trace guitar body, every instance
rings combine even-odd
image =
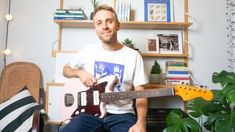
[[[116,77],[114,76],[109,76],[98,80],[98,84],[91,87],[87,87],[83,84],[79,78],[74,78],[68,79],[66,83],[65,81],[64,89],[62,95],[61,112],[63,119],[64,120],[69,119],[79,114],[85,112],[83,113],[91,114],[95,116],[99,116],[100,118],[104,117],[106,113],[105,104],[105,103],[100,101],[99,96],[102,93],[107,92],[111,92],[116,82]]]

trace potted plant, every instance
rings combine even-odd
[[[98,5],[98,0],[91,0],[92,6],[93,6],[93,10],[90,15],[90,19],[93,20],[93,16],[94,12]]]
[[[128,47],[133,48],[131,49],[135,49],[134,44],[132,41],[132,39],[126,38],[125,38],[122,43]]]
[[[151,82],[149,83],[161,83],[161,70],[160,65],[157,61],[156,59],[154,62],[154,63],[151,68],[149,81]]]
[[[188,107],[189,113],[188,111],[189,116],[188,119],[182,117],[180,112],[172,111],[167,117],[167,128],[164,129],[165,132],[171,132],[172,128],[175,127],[175,129],[181,130],[181,132],[197,132],[203,128],[203,130],[206,129],[207,131],[214,132],[233,132],[235,127],[235,107],[234,109],[235,103],[235,73],[232,72],[222,71],[220,73],[214,72],[212,78],[212,82],[215,83],[220,83],[222,87],[222,89],[218,90],[211,90],[213,93],[213,99],[209,101],[206,101],[200,98],[197,98],[193,100],[189,103]],[[205,119],[205,121],[204,122],[201,120]],[[198,118],[198,121],[194,120]]]
[[[134,44],[132,40],[133,39],[125,38],[122,43],[123,44],[126,46],[135,50],[139,50],[136,48],[135,48]]]

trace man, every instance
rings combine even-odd
[[[101,40],[101,44],[95,45],[90,45],[84,48],[79,52],[78,59],[76,63],[71,62],[64,66],[64,76],[69,78],[76,77],[80,79],[83,84],[89,87],[97,83],[97,79],[106,76],[111,75],[115,75],[118,79],[118,84],[114,86],[113,92],[126,91],[130,91],[133,86],[135,90],[142,90],[144,89],[142,85],[146,84],[148,81],[144,70],[144,66],[142,58],[140,54],[136,51],[125,46],[118,41],[117,37],[117,33],[120,28],[120,23],[117,18],[117,16],[113,8],[106,5],[101,5],[95,10],[93,20],[96,32],[100,40]],[[105,117],[101,118],[91,115],[84,113],[82,113],[75,117],[65,126],[60,131],[73,132],[97,132],[101,131],[114,132],[146,132],[147,99],[148,98],[139,98],[135,100],[137,113],[136,116],[132,106],[133,102],[131,99],[121,100],[109,103],[106,104],[107,115]]]

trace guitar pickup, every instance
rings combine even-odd
[[[87,96],[86,92],[81,92],[80,95],[80,100],[78,102],[80,101],[80,106],[86,106],[87,104]],[[78,95],[78,97],[79,97],[79,96]]]
[[[100,96],[99,98],[99,91],[93,91],[93,104],[95,105],[99,105],[100,101],[99,100]]]

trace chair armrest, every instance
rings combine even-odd
[[[40,110],[36,110],[34,113],[33,120],[32,128],[32,132],[39,132],[40,130]]]
[[[45,114],[44,110],[36,110],[34,113],[33,121],[32,132],[43,132],[44,126],[46,116],[46,112]],[[43,109],[44,107],[44,103],[45,101],[44,98],[45,100],[44,96],[45,98],[44,93],[45,93],[43,88],[40,88],[39,91],[39,104]]]

